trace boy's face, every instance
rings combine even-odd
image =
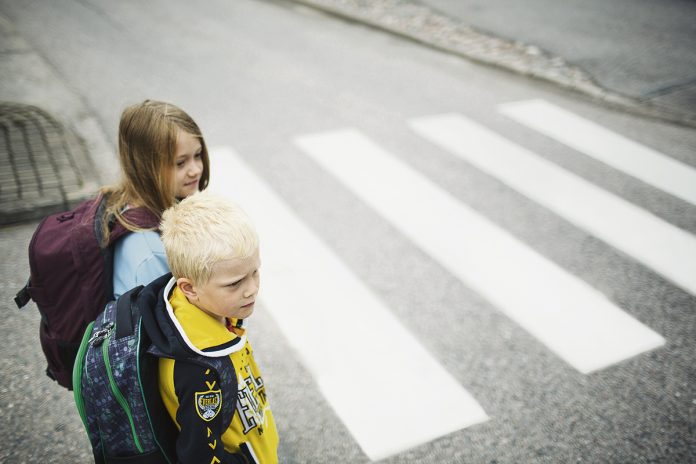
[[[253,313],[255,300],[259,289],[260,279],[259,269],[260,263],[258,248],[251,256],[244,258],[231,258],[217,262],[213,267],[210,278],[207,283],[200,285],[191,284],[189,290],[185,286],[180,285],[191,303],[208,314],[219,319],[224,323],[224,318],[230,318],[245,319]]]

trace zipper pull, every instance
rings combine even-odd
[[[104,339],[110,335],[113,330],[115,325],[113,322],[109,322],[109,323],[99,330],[93,333],[91,337],[88,341],[89,344],[93,346],[97,346],[101,345]]]

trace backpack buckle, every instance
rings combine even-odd
[[[22,308],[32,299],[30,294],[28,288],[30,284],[30,280],[28,280],[24,287],[16,294],[14,300],[18,308]]]

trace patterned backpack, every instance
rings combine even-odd
[[[177,431],[166,410],[160,396],[158,381],[158,358],[149,352],[151,342],[143,326],[139,308],[135,300],[143,287],[139,286],[122,295],[117,301],[108,303],[105,310],[87,327],[76,357],[72,380],[75,401],[92,446],[95,462],[107,464],[113,462],[132,464],[148,463],[153,464],[176,463],[175,447]]]

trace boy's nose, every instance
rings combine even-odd
[[[249,298],[253,296],[258,292],[259,288],[260,287],[256,284],[251,284],[246,290],[244,294],[244,298]]]

